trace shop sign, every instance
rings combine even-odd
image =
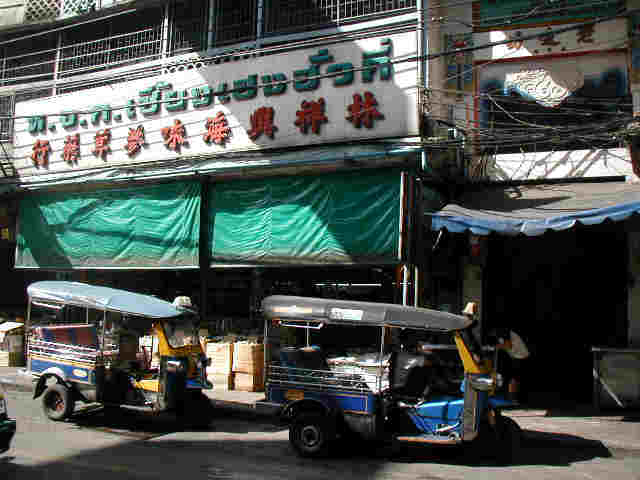
[[[579,26],[575,24],[542,26],[533,28],[508,29],[488,31],[473,34],[473,44],[479,45],[510,40],[509,42],[489,48],[475,51],[474,61],[491,60],[508,60],[514,58],[537,56],[565,54],[572,54],[590,51],[611,49],[623,44],[626,40],[627,20],[622,18],[596,24]],[[576,29],[556,34],[552,31],[568,27],[576,25]],[[535,38],[523,40],[522,38],[534,35],[540,35]]]
[[[159,77],[81,91],[55,97],[16,103],[15,149],[16,167],[20,174],[67,172],[72,169],[99,167],[109,164],[145,162],[187,156],[358,140],[417,135],[417,64],[414,60],[395,64],[393,60],[415,57],[415,32],[347,42],[324,47],[254,58],[247,62],[212,64],[202,68],[177,72]]]

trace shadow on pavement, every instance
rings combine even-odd
[[[569,466],[574,463],[588,461],[597,458],[609,458],[613,456],[602,442],[566,434],[524,431],[521,445],[508,466]],[[403,451],[401,455],[391,460],[402,462],[425,462],[471,466],[507,466],[498,460],[491,450],[491,446],[483,448],[481,453],[475,449],[474,445],[460,447],[411,447]],[[500,446],[496,445],[496,455]]]
[[[249,413],[221,410],[214,410],[214,415],[209,424],[196,427],[186,426],[176,414],[166,413],[157,414],[125,408],[106,408],[99,406],[85,408],[76,412],[67,422],[80,428],[93,429],[141,439],[147,439],[170,433],[194,431],[205,431],[231,433],[238,433],[277,432],[286,430],[286,427],[264,419],[257,420]]]

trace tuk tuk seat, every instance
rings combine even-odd
[[[98,339],[95,325],[90,325],[83,324],[79,325],[65,325],[57,326],[37,327],[35,330],[35,335],[42,340],[48,342],[79,346],[87,348],[98,349]]]
[[[390,389],[393,394],[414,399],[422,398],[429,385],[430,376],[428,371],[429,367],[425,366],[425,357],[422,355],[416,355],[403,352],[393,352],[391,356],[390,365]]]

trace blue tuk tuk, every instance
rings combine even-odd
[[[501,415],[502,409],[515,404],[496,393],[499,378],[492,363],[480,347],[473,334],[474,322],[471,317],[428,309],[389,304],[280,295],[264,298],[262,305],[265,318],[265,343],[269,344],[269,336],[274,327],[302,329],[301,346],[282,346],[278,357],[266,361],[266,404],[279,408],[282,418],[289,423],[289,441],[300,456],[316,457],[327,454],[331,442],[354,434],[365,440],[390,440],[396,444],[455,445],[491,442],[500,444],[491,450],[508,462],[519,445],[520,429],[511,418]],[[408,331],[422,331],[452,338],[450,346],[460,365],[460,378],[437,378],[440,369],[434,356],[402,343],[394,345],[394,338],[402,338]],[[377,327],[377,351],[335,356],[322,342],[335,346],[341,333],[337,329],[327,336],[319,333],[335,326],[350,327],[351,331],[365,327]]]

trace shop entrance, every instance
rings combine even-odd
[[[590,403],[592,391],[592,360],[590,350],[591,346],[626,347],[628,326],[627,303],[627,238],[622,224],[609,223],[595,226],[579,226],[563,232],[549,232],[537,237],[518,237],[494,236],[490,238],[489,255],[484,297],[486,303],[484,334],[496,327],[509,327],[524,338],[532,354],[523,372],[523,389],[528,403],[549,406],[549,402]]]

